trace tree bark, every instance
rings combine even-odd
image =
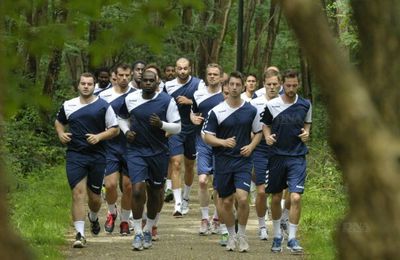
[[[267,40],[266,45],[265,52],[263,56],[263,60],[262,64],[264,64],[264,70],[268,67],[272,65],[272,58],[273,50],[276,38],[278,32],[281,14],[281,9],[278,0],[271,0],[270,13],[269,12],[268,27]]]
[[[300,62],[301,74],[301,83],[304,95],[304,97],[308,99],[312,102],[313,102],[312,89],[311,74],[311,70],[307,59],[302,52],[300,48],[299,51]]]
[[[348,189],[349,203],[349,211],[336,233],[340,259],[397,259],[400,242],[400,189],[398,188],[400,167],[399,112],[399,90],[393,82],[397,82],[400,68],[400,64],[395,58],[399,52],[399,23],[397,11],[400,7],[400,3],[393,1],[381,1],[374,3],[370,1],[353,1],[352,4],[360,35],[362,50],[362,65],[360,71],[354,68],[338,45],[330,30],[320,4],[312,0],[281,0],[282,5],[287,18],[298,38],[322,87],[332,127],[330,134],[330,142],[343,172]],[[386,43],[383,48],[382,43]]]
[[[249,47],[250,43],[250,39],[252,24],[254,16],[255,10],[256,1],[254,0],[248,0],[247,2],[247,6],[245,7],[244,16],[243,37],[243,64],[243,68],[248,68],[249,66],[249,62],[251,59],[249,56],[250,52],[251,54]]]

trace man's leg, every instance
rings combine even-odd
[[[248,251],[249,247],[246,237],[246,227],[248,219],[249,213],[249,209],[248,194],[250,194],[246,191],[241,189],[236,189],[236,197],[238,204],[237,214],[238,222],[238,237],[239,251],[242,252]]]
[[[136,183],[132,184],[132,193],[131,206],[133,218],[135,220],[133,220],[135,235],[132,245],[134,250],[143,250],[143,241],[142,220],[142,216],[144,208],[144,205],[146,201],[146,189],[145,191],[146,183],[144,182],[138,182],[140,183]]]
[[[182,207],[182,214],[186,215],[188,213],[189,209],[190,192],[194,177],[194,168],[195,160],[184,157],[184,163],[185,167],[184,180]]]
[[[101,207],[101,201],[100,188],[98,193],[93,192],[92,190],[88,188],[87,191],[88,197],[89,215],[88,213],[89,220],[91,224],[91,231],[94,235],[98,235],[100,231],[100,225],[98,219],[98,213]]]
[[[259,238],[262,240],[266,240],[268,239],[267,226],[266,228],[265,217],[267,208],[266,203],[267,195],[265,192],[265,186],[266,185],[262,184],[257,186],[257,190],[256,203],[255,201],[256,207],[256,211],[258,219],[259,227]]]
[[[159,211],[162,199],[163,188],[161,187],[154,187],[150,185],[147,185],[147,198],[148,196],[147,205],[147,219],[146,224],[143,229],[144,239],[144,248],[148,248],[152,247],[152,230],[155,225],[156,220],[158,212]]]
[[[113,232],[115,224],[115,221],[117,217],[117,208],[116,203],[118,196],[117,188],[119,177],[119,172],[114,172],[104,177],[104,181],[105,187],[107,192],[106,193],[105,198],[107,202],[108,210],[107,218],[105,223],[104,226],[106,232],[111,233]]]
[[[202,235],[208,235],[209,233],[210,226],[209,219],[209,202],[208,181],[208,175],[206,174],[201,174],[198,176],[199,180],[199,200],[201,215],[201,225],[199,230],[199,234]]]
[[[273,241],[271,251],[274,252],[281,252],[282,250],[281,244],[283,240],[283,236],[282,235],[280,226],[280,222],[282,211],[281,206],[282,192],[278,193],[272,193],[271,206],[271,212],[273,227]]]
[[[302,251],[302,249],[298,243],[296,239],[296,235],[300,218],[301,212],[301,194],[293,192],[291,193],[290,194],[290,207],[289,214],[288,235],[288,247],[291,248],[292,252]]]
[[[121,207],[121,217],[120,230],[120,234],[124,236],[130,234],[129,223],[128,223],[131,210],[132,187],[129,177],[127,175],[123,175],[122,178],[122,182],[123,190],[122,188]]]
[[[179,155],[175,155],[170,158],[169,167],[171,170],[172,189],[173,191],[175,202],[175,206],[173,215],[176,217],[182,217],[182,213],[181,209],[182,203],[182,196],[181,183],[180,174],[181,164],[183,159],[183,155],[181,154]]]

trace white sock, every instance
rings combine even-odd
[[[285,207],[285,199],[281,199],[281,207],[284,211]]]
[[[155,218],[155,221],[153,226],[157,226],[158,224],[158,222],[160,218],[160,212],[158,212]]]
[[[128,210],[121,208],[121,222],[128,222],[130,214],[131,214],[131,210],[130,209]]]
[[[289,210],[285,208],[284,208],[282,212],[282,216],[281,219],[283,220],[287,220],[289,216]]]
[[[282,236],[281,233],[280,223],[280,219],[276,220],[272,220],[273,225],[273,229],[274,237],[280,238]]]
[[[209,217],[209,207],[200,207],[202,218],[203,219],[207,219],[208,221]]]
[[[265,218],[265,216],[261,217],[258,217],[259,228],[266,227]]]
[[[117,208],[115,204],[115,203],[111,204],[108,204],[108,210],[110,213],[111,214],[115,215],[117,212]]]
[[[144,226],[143,231],[149,231],[151,232],[153,225],[154,227],[155,219],[153,219],[147,218],[147,221],[145,227]]]
[[[238,228],[238,235],[243,235],[244,236],[246,232],[246,225],[240,225],[239,223]]]
[[[90,210],[89,213],[89,219],[92,221],[96,221],[98,218],[98,212],[94,212]]]
[[[186,186],[188,185],[184,184],[183,195],[183,199],[188,200],[189,200],[189,196],[191,188],[191,186]]]
[[[172,183],[171,179],[167,179],[166,182],[166,186],[165,190],[172,190]]]
[[[133,223],[135,234],[141,234],[143,233],[142,228],[142,220],[141,218],[139,219],[135,219],[134,218]]]
[[[296,234],[298,227],[298,225],[293,224],[289,222],[288,231],[289,235],[288,233],[288,241],[289,241],[294,238],[296,238]]]
[[[181,202],[182,204],[182,199],[181,188],[177,188],[179,189],[174,189],[173,191],[175,203],[175,210],[179,209],[180,211]]]
[[[142,218],[145,222],[147,219],[147,214],[144,210],[142,214]]]
[[[250,190],[251,192],[256,191],[256,186],[254,182],[252,181],[251,180]]]
[[[227,228],[225,224],[220,224],[220,228],[221,234],[227,234],[228,232]]]
[[[217,210],[215,208],[213,216],[213,220],[219,220],[219,218]]]
[[[82,236],[84,236],[84,229],[85,221],[75,221],[74,224],[75,230],[80,233],[81,233]]]
[[[234,237],[236,234],[235,230],[235,226],[230,226],[232,227],[227,227],[227,228],[229,235],[229,236]]]

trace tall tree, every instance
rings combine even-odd
[[[271,0],[270,7],[269,17],[268,22],[268,30],[266,46],[264,55],[263,56],[262,64],[265,66],[264,69],[269,66],[272,65],[272,55],[275,42],[279,27],[281,12],[280,6],[278,0]]]
[[[312,0],[281,0],[284,11],[298,38],[301,46],[305,52],[322,87],[332,128],[330,132],[330,142],[343,172],[348,189],[349,203],[349,212],[341,224],[337,232],[337,243],[341,259],[397,259],[400,242],[400,189],[398,188],[400,167],[400,107],[398,103],[400,99],[400,92],[394,83],[398,81],[400,72],[400,62],[396,58],[400,50],[400,21],[397,16],[400,5],[398,1],[383,0],[378,2],[358,0],[351,1],[361,43],[360,58],[361,64],[359,68],[353,67],[333,36],[322,11],[320,3]]]

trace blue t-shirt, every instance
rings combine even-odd
[[[257,113],[257,109],[248,102],[242,101],[242,105],[236,108],[231,108],[225,100],[210,111],[207,119],[203,127],[204,133],[215,135],[217,138],[224,139],[235,137],[236,145],[234,148],[228,148],[220,146],[216,147],[213,147],[213,152],[216,158],[215,164],[216,172],[234,171],[239,170],[244,166],[247,168],[249,163],[251,163],[251,157],[243,157],[240,153],[241,148],[251,143],[251,132],[258,133],[261,131],[260,117]]]
[[[125,97],[130,93],[137,90],[132,88],[128,87],[125,93],[118,93],[113,89],[115,88],[110,88],[99,93],[99,97],[103,99],[108,102],[117,113],[118,113],[120,108],[124,105],[125,101]],[[125,152],[126,146],[126,139],[124,134],[121,130],[119,134],[119,135],[111,139],[106,141],[108,151],[115,154],[119,154],[121,155]]]
[[[64,125],[69,125],[69,132],[72,133],[71,140],[67,145],[67,150],[85,153],[98,153],[105,154],[104,142],[100,142],[94,145],[88,143],[86,134],[98,134],[109,128],[119,126],[113,109],[106,101],[97,97],[90,104],[81,104],[79,97],[77,97],[64,102],[57,115],[57,120]]]
[[[119,109],[121,117],[130,119],[130,130],[136,132],[136,137],[132,143],[128,143],[127,148],[131,152],[136,153],[141,156],[153,156],[164,152],[168,153],[168,140],[165,135],[165,131],[157,127],[150,125],[149,120],[151,115],[154,114],[158,115],[161,121],[170,122],[180,122],[180,118],[177,106],[174,100],[170,96],[163,92],[156,92],[155,96],[151,99],[143,99],[142,94],[142,90],[138,90],[126,96],[124,105]]]
[[[194,92],[199,89],[204,88],[204,82],[200,79],[195,77],[189,76],[189,80],[184,84],[180,84],[177,79],[165,82],[164,91],[171,96],[177,101],[177,96],[184,96],[189,99],[193,100]],[[190,119],[191,105],[187,105],[179,104],[176,101],[181,119],[182,127],[182,131],[188,132],[192,132],[195,128]]]
[[[257,112],[260,116],[262,112],[263,113],[265,108],[268,101],[265,96],[266,95],[262,95],[262,96],[255,98],[250,101],[250,104],[254,106],[257,110]],[[256,147],[254,151],[257,151],[262,153],[262,154],[267,156],[268,159],[271,154],[271,147],[267,145],[265,138],[263,136],[260,142]]]
[[[271,134],[276,134],[276,143],[272,145],[272,152],[274,155],[291,156],[302,156],[308,153],[307,146],[303,143],[298,135],[300,135],[305,123],[312,123],[311,117],[312,111],[311,102],[296,95],[295,103],[289,104],[285,104],[280,96],[269,101],[262,115],[261,122],[271,127]]]

